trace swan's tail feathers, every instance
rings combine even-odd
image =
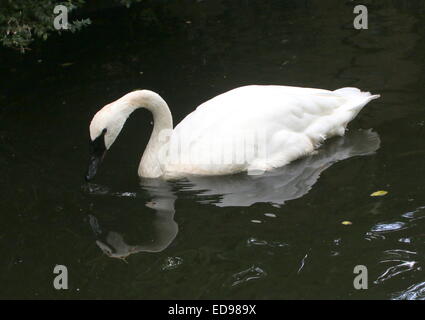
[[[370,94],[370,92],[368,92],[370,95],[370,100],[372,100],[377,99],[381,97],[379,94],[373,95]]]
[[[368,102],[375,99],[380,98],[380,94],[373,95],[369,92],[362,92],[360,89],[352,87],[344,87],[346,88],[341,88],[333,91],[336,93],[347,98],[355,99],[358,98],[362,98],[367,100]]]
[[[363,107],[371,101],[380,97],[381,96],[377,94],[373,95],[369,92],[363,92],[357,88],[348,87],[344,88],[338,89],[333,92],[346,99],[346,103],[341,106],[341,110],[348,111],[351,115],[349,121],[351,121],[361,111]]]

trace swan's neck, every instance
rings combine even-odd
[[[156,178],[162,176],[163,173],[159,156],[165,152],[168,147],[168,142],[173,126],[172,115],[166,102],[157,94],[148,90],[140,90],[129,93],[126,97],[129,114],[136,109],[143,107],[150,111],[153,116],[154,127],[151,136],[141,159],[138,170],[139,176],[149,178]]]

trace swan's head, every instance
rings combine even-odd
[[[165,101],[159,95],[152,91],[148,90],[137,90],[129,93],[117,100],[107,105],[97,112],[90,123],[90,160],[86,177],[87,181],[91,180],[95,175],[107,151],[112,145],[118,136],[126,121],[130,114],[135,110],[142,107],[152,112],[154,120],[159,129],[163,129],[172,130],[172,119],[170,111]]]
[[[123,106],[116,102],[111,104],[107,105],[96,113],[92,120],[89,128],[90,132],[90,155],[89,164],[86,176],[87,181],[93,179],[107,151],[112,145],[119,134],[128,116],[128,114]]]

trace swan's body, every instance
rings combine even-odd
[[[91,141],[100,141],[104,134],[104,145],[106,149],[110,147],[119,133],[127,117],[137,108],[144,107],[153,112],[154,124],[153,132],[141,160],[138,172],[140,177],[157,178],[173,178],[191,175],[222,175],[245,171],[253,173],[266,171],[283,166],[298,158],[312,153],[325,139],[338,135],[344,135],[347,125],[368,102],[379,97],[355,88],[344,88],[333,91],[317,89],[282,86],[259,86],[253,85],[237,88],[222,94],[202,104],[185,118],[173,129],[171,113],[165,101],[157,94],[148,90],[134,91],[101,109],[92,120],[90,127]]]

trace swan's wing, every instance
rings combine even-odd
[[[310,126],[314,124],[319,120],[329,116],[333,116],[344,108],[350,101],[365,100],[364,98],[358,99],[353,91],[348,90],[349,94],[342,89],[332,91],[317,89],[280,86],[246,86],[229,91],[203,103],[193,112],[186,117],[175,129],[177,135],[185,133],[195,142],[204,137],[208,137],[223,133],[227,134],[244,130],[253,130],[265,128],[272,132],[283,130],[300,133],[307,132]],[[334,122],[346,120],[336,117]],[[329,118],[325,121],[333,120]]]
[[[367,102],[376,97],[354,88],[348,88],[331,91],[318,89],[278,86],[246,86],[229,91],[203,103],[196,110],[190,114],[175,128],[171,140],[174,144],[177,140],[183,141],[193,150],[199,150],[198,154],[214,153],[214,150],[205,149],[212,141],[216,141],[217,145],[221,147],[243,137],[244,133],[263,137],[267,144],[267,165],[280,166],[314,150],[314,147],[328,137],[343,134],[347,125]],[[238,169],[228,167],[229,172]]]

